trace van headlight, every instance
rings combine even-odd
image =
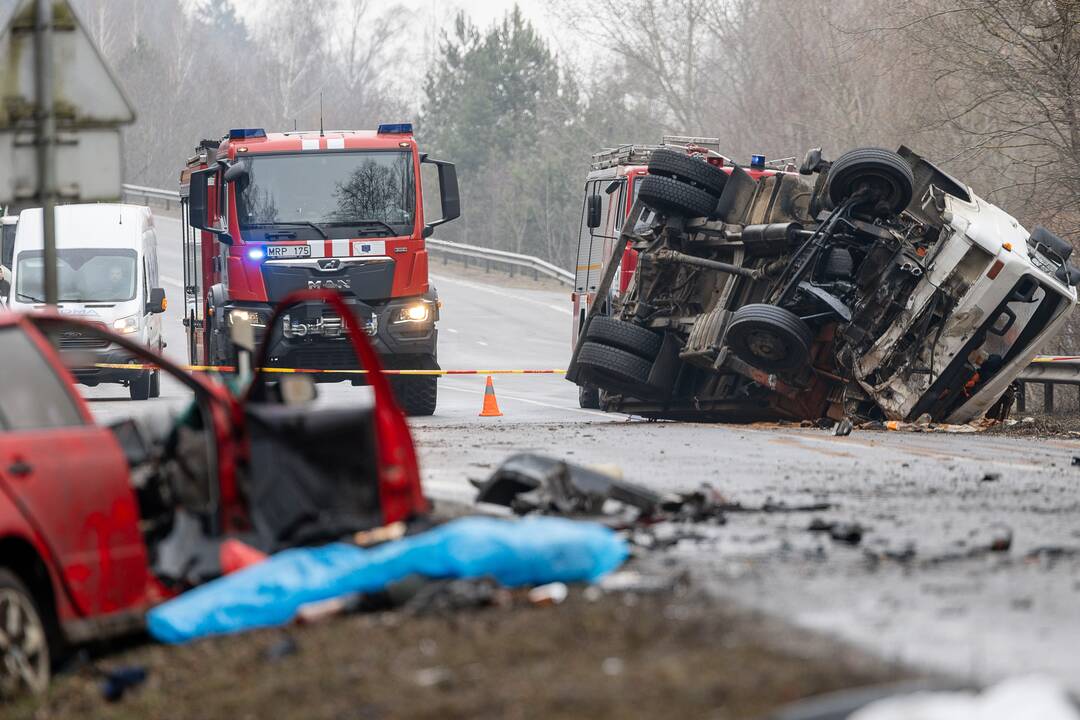
[[[119,334],[124,335],[137,333],[139,330],[139,319],[137,315],[129,316],[114,320],[112,326],[113,330]]]
[[[229,311],[228,321],[230,326],[234,325],[237,321],[246,322],[255,328],[265,328],[266,321],[262,314],[258,311],[239,308],[234,308]]]
[[[431,316],[431,304],[427,302],[418,302],[399,309],[396,313],[394,323],[420,323],[428,321]]]

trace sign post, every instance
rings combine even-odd
[[[56,127],[53,100],[52,0],[35,0],[35,86],[37,98],[36,123],[36,140],[38,175],[37,199],[43,209],[43,270],[44,298],[47,305],[56,305],[58,301],[57,268],[57,258],[55,238],[55,131]]]

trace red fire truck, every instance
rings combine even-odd
[[[181,172],[185,302],[185,318],[191,363],[235,367],[237,354],[230,340],[229,325],[241,316],[252,323],[261,337],[274,303],[295,290],[336,289],[361,322],[388,369],[437,369],[438,295],[429,281],[425,240],[436,226],[459,217],[460,207],[455,165],[419,153],[410,123],[380,125],[377,131],[312,131],[269,133],[260,128],[233,129],[220,141],[202,141]],[[272,366],[327,370],[355,370],[355,361],[338,314],[321,303],[310,303],[290,312],[282,321],[280,337],[269,355]],[[436,376],[402,375],[392,377],[392,386],[403,409],[410,415],[431,415],[436,408]],[[319,380],[364,382],[361,375],[318,374]],[[439,208],[425,207],[424,192],[438,186]]]

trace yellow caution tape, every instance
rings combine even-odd
[[[497,375],[520,374],[564,374],[566,369],[466,369],[434,370],[412,369],[397,370],[385,369],[382,373],[393,375],[419,375],[436,376],[459,375]],[[261,370],[267,373],[347,374],[366,374],[370,371],[363,369],[344,369],[340,370],[324,369],[267,367]],[[151,364],[95,363],[87,367],[136,371],[159,369],[159,366]],[[192,372],[235,372],[236,368],[231,366],[186,365],[180,368]]]

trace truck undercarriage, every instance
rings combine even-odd
[[[829,163],[817,149],[808,153],[799,172],[748,172],[732,164],[722,167],[673,148],[654,152],[638,198],[605,269],[597,295],[612,300],[594,305],[575,348],[567,378],[600,389],[604,409],[661,418],[730,421],[782,419],[857,418],[967,422],[990,411],[1075,304],[1079,271],[1067,262],[1072,246],[1040,227],[1029,234],[1018,222],[904,146],[896,153],[871,147],[854,150]],[[637,268],[625,293],[615,296],[610,290],[625,246],[637,250]]]

